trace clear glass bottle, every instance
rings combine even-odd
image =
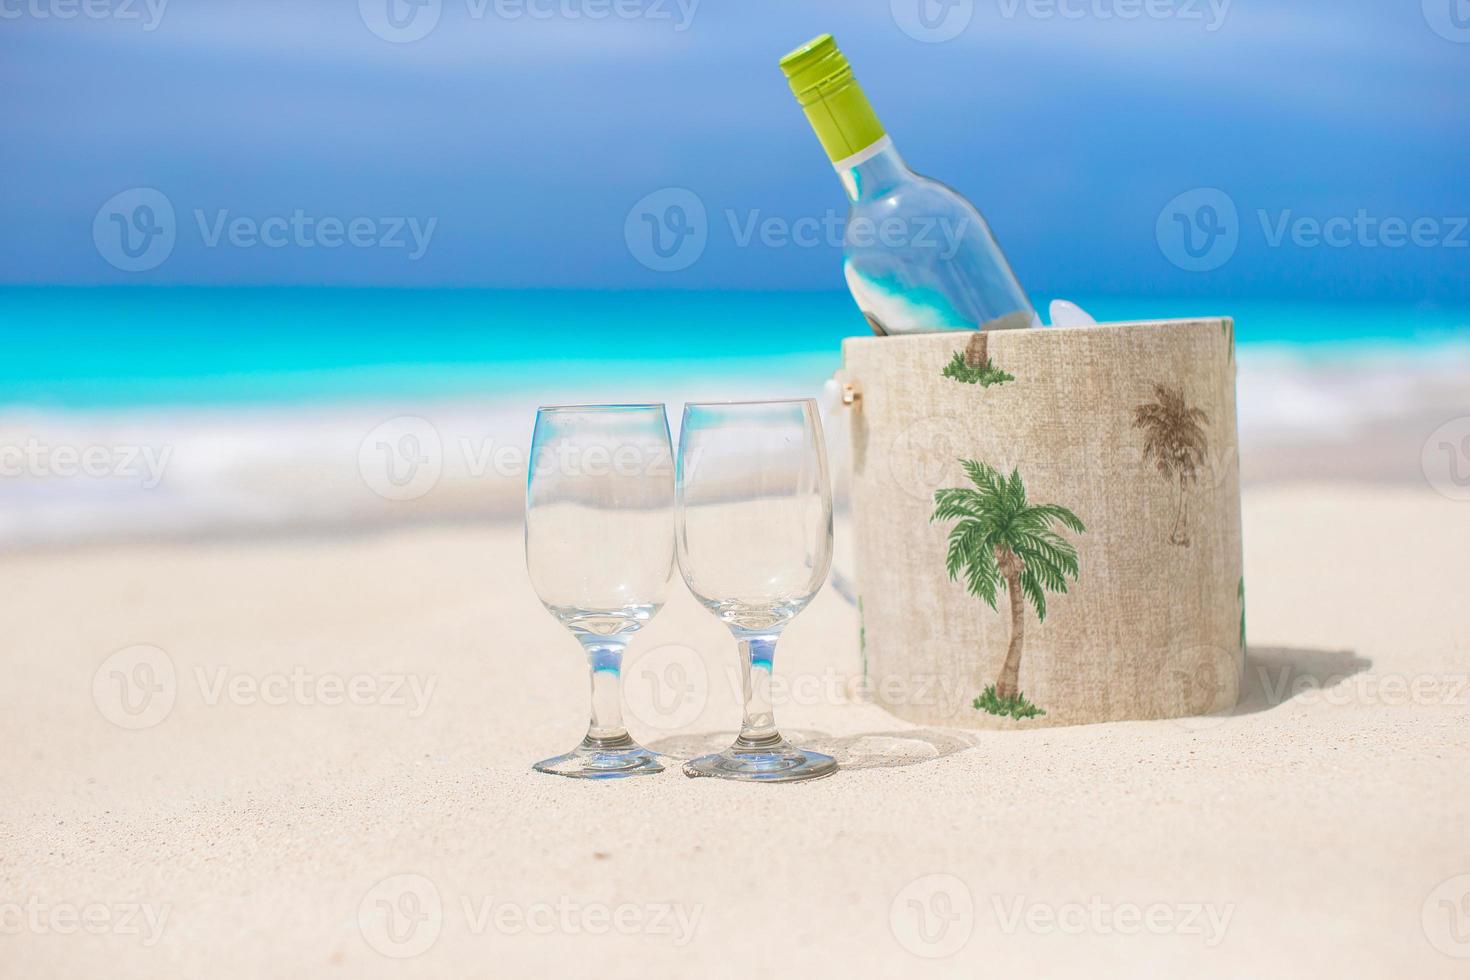
[[[823,34],[785,56],[780,65],[846,189],[850,206],[844,237],[844,270],[848,288],[873,330],[879,334],[919,333],[961,329],[998,329],[1036,326],[1040,322],[983,216],[965,198],[947,186],[908,169],[872,109],[831,35]]]

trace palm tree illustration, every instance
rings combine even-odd
[[[1015,380],[1014,376],[996,367],[989,358],[987,352],[988,334],[984,331],[976,331],[968,342],[965,351],[955,351],[952,359],[942,371],[942,376],[965,384],[977,384],[986,387]]]
[[[1189,546],[1187,495],[1189,488],[1196,483],[1208,449],[1208,439],[1204,427],[1209,424],[1208,416],[1202,410],[1188,406],[1182,390],[1158,384],[1154,387],[1155,401],[1139,405],[1135,409],[1133,426],[1145,430],[1144,460],[1154,462],[1162,478],[1179,489],[1176,518],[1169,539],[1170,543],[1181,546]]]
[[[930,521],[956,521],[948,534],[947,571],[952,582],[963,573],[967,589],[997,611],[998,588],[1004,584],[1009,602],[1011,628],[1006,657],[995,685],[976,701],[976,706],[995,713],[1021,717],[1040,712],[1020,697],[1019,674],[1024,637],[1025,604],[1028,599],[1040,621],[1047,615],[1046,592],[1067,593],[1067,579],[1077,580],[1079,569],[1076,548],[1052,528],[1057,523],[1078,534],[1086,531],[1081,519],[1061,505],[1030,503],[1018,469],[1006,477],[995,468],[974,460],[959,460],[973,487],[939,489],[935,494],[935,509]]]

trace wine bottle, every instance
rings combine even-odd
[[[945,185],[911,171],[898,154],[831,35],[823,34],[786,55],[780,62],[792,90],[842,180],[850,203],[844,234],[844,270],[847,286],[875,334],[884,335],[963,329],[997,329],[1035,326],[1040,322],[984,218],[964,197]]]

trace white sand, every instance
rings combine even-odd
[[[1246,697],[1235,716],[1198,723],[1148,722],[998,734],[911,729],[874,706],[845,703],[838,680],[856,670],[855,617],[829,588],[791,630],[777,659],[778,674],[800,681],[777,715],[789,734],[837,754],[846,768],[830,780],[794,787],[732,785],[678,774],[594,785],[535,774],[529,763],[573,746],[585,721],[585,678],[574,641],[540,609],[524,577],[518,527],[415,529],[352,537],[217,541],[19,553],[0,558],[0,593],[7,597],[0,697],[0,975],[18,977],[618,976],[954,976],[1467,977],[1470,957],[1470,877],[1470,845],[1470,603],[1465,602],[1470,507],[1419,489],[1274,488],[1249,492],[1245,509],[1251,652]],[[634,733],[661,749],[686,752],[727,742],[736,721],[731,641],[682,591],[634,646],[635,657],[673,642],[692,646],[708,673],[708,703],[686,730],[665,733],[633,718]],[[247,687],[208,703],[219,675],[250,685],[301,668],[313,678],[411,674],[436,684],[420,716],[406,686],[400,704],[324,705],[287,690],[285,705],[260,704]],[[105,671],[96,701],[93,675],[110,653],[136,643],[164,649],[177,672],[174,708],[152,728],[123,730]],[[361,908],[428,884],[416,878],[373,884],[405,872],[431,881],[442,910],[392,936]],[[1322,692],[1286,693],[1359,671]]]

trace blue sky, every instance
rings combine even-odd
[[[742,243],[738,231],[753,219],[785,222],[844,213],[842,192],[775,65],[781,53],[819,31],[833,31],[909,163],[961,189],[985,214],[1033,294],[1393,300],[1435,306],[1470,302],[1470,230],[1457,225],[1470,211],[1470,25],[1467,0],[1149,0],[805,0],[438,0],[437,23],[421,40],[396,44],[377,35],[387,0],[89,0],[103,17],[63,16],[82,0],[0,0],[0,127],[0,282],[15,284],[260,284],[810,290],[840,288],[839,248]],[[132,188],[156,188],[175,210],[176,242],[161,265],[132,273],[108,263],[94,242],[93,224],[104,201]],[[705,208],[708,242],[697,262],[670,273],[644,267],[624,239],[630,207],[667,187],[689,188]],[[1172,263],[1158,225],[1166,203],[1198,187],[1221,190],[1236,210],[1238,245],[1219,267],[1193,272]],[[284,219],[298,212],[311,221],[365,219],[363,246],[271,248],[209,237],[222,221]],[[418,220],[421,247],[380,247],[395,219]],[[1357,220],[1337,246],[1314,240],[1310,222]],[[1419,239],[1390,248],[1382,221],[1419,222]],[[926,2],[930,37],[915,13]]]

